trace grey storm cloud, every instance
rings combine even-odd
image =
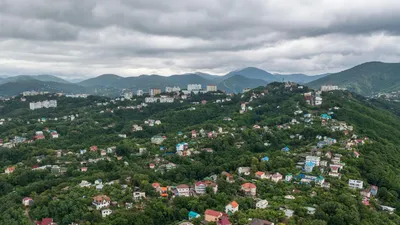
[[[0,73],[52,73],[56,74],[90,76],[106,73],[114,73],[124,75],[136,75],[147,73],[173,74],[200,70],[207,72],[221,74],[244,66],[257,66],[271,72],[301,72],[313,74],[336,71],[370,60],[396,61],[400,55],[398,44],[400,40],[400,2],[396,0],[323,0],[319,1],[309,0],[171,0],[167,1],[145,0],[34,0],[0,0]]]

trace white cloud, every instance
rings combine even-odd
[[[367,1],[324,0],[320,1],[306,0],[250,0],[246,1],[236,0],[206,0],[202,1],[188,0],[152,1],[153,0],[120,1],[92,0],[83,1],[39,0],[35,1],[23,0],[0,0],[0,74],[28,74],[49,73],[58,75],[81,76],[93,76],[105,73],[113,73],[126,76],[155,73],[162,75],[199,71],[222,74],[235,69],[247,66],[256,66],[271,72],[300,72],[314,74],[338,71],[370,60],[395,61],[399,58],[400,27],[397,22],[400,18],[400,4],[397,0]]]

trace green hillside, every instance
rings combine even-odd
[[[190,220],[194,224],[201,224],[207,209],[225,212],[225,206],[234,200],[239,206],[239,211],[228,214],[231,224],[248,225],[251,220],[256,218],[270,221],[276,224],[301,225],[393,225],[400,224],[400,149],[399,132],[400,118],[386,109],[384,102],[371,102],[359,95],[345,91],[322,94],[323,103],[320,107],[306,104],[303,94],[314,90],[294,85],[288,86],[282,83],[272,83],[239,95],[206,94],[168,104],[159,103],[149,104],[139,109],[125,108],[134,105],[139,105],[145,100],[141,97],[131,101],[112,101],[108,98],[91,96],[86,99],[76,99],[52,96],[58,100],[58,108],[30,111],[27,103],[47,96],[28,97],[26,102],[20,101],[20,97],[7,101],[0,101],[0,114],[5,118],[11,118],[0,125],[0,138],[5,145],[18,136],[31,140],[37,131],[44,131],[45,139],[18,144],[10,149],[0,146],[0,167],[4,169],[15,165],[14,173],[0,175],[0,224],[30,224],[30,220],[52,217],[59,225],[67,225],[72,223],[106,225],[177,224],[188,220],[189,211],[199,212],[200,218]],[[103,217],[93,204],[93,196],[107,195],[113,203],[109,207],[112,211],[111,215]],[[195,185],[199,180],[219,186],[215,193],[210,185],[202,194],[195,191]],[[257,172],[287,176],[292,175],[292,179],[277,181],[271,179],[258,177]],[[320,157],[320,165],[305,171],[305,160],[307,156]],[[370,185],[378,186],[377,194],[366,199],[361,195],[361,190],[369,191]],[[190,154],[180,155],[176,149],[178,143],[187,143]],[[363,181],[363,189],[351,189],[348,184],[350,179]],[[256,188],[255,196],[251,196],[241,188],[251,182]],[[178,185],[191,188],[189,196],[181,196],[177,190]],[[331,166],[342,166],[339,178],[331,175]],[[31,206],[21,206],[21,200],[25,197],[31,197],[34,202]],[[268,207],[256,209],[256,204],[260,199],[268,201]],[[166,137],[161,145],[151,143],[152,138]],[[133,199],[133,192],[145,192],[145,198]],[[58,131],[61,137],[53,139],[47,129]],[[248,167],[249,174],[238,174],[239,167]],[[382,210],[382,205],[395,208],[393,214]],[[158,184],[168,190],[164,195],[156,188]],[[285,216],[284,209],[292,209],[293,217]],[[160,124],[149,125],[149,119],[160,120]],[[134,131],[132,125],[140,125],[144,130]],[[206,104],[194,104],[202,100],[207,100]],[[37,119],[43,117],[47,117],[46,123]],[[92,146],[97,146],[99,150],[89,150]],[[76,115],[72,121],[68,115]],[[226,172],[232,175],[228,180]]]
[[[337,73],[331,74],[327,76],[311,82],[307,85],[314,88],[318,88],[323,85],[337,85],[341,88],[345,88],[349,90],[366,96],[371,95],[378,92],[385,92],[396,91],[400,90],[400,63],[391,63],[373,62],[369,62],[354,67],[350,69]]]
[[[250,79],[240,75],[235,75],[233,76],[228,78],[220,82],[217,89],[226,91],[229,93],[240,93],[246,88],[255,88],[261,86],[263,86],[267,84],[267,82],[261,79]]]

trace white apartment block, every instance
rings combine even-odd
[[[39,102],[31,102],[29,106],[30,106],[30,110],[40,109],[43,108],[56,108],[57,106],[57,101],[55,100],[49,100],[51,101],[45,100],[47,101]]]
[[[215,85],[207,85],[206,89],[208,93],[209,92],[216,92],[217,90],[217,86]]]
[[[166,87],[165,90],[166,93],[179,92],[181,91],[181,88],[177,86],[173,86],[175,87]]]
[[[202,89],[202,85],[200,84],[188,84],[187,89],[188,91],[201,90]]]
[[[323,85],[325,86],[321,86],[321,91],[323,92],[330,91],[339,90],[339,87],[335,85]]]
[[[172,103],[174,102],[174,98],[173,97],[169,97],[163,96],[161,97],[146,97],[145,99],[145,103]]]
[[[143,96],[144,93],[143,90],[139,89],[138,91],[137,89],[137,96]]]
[[[350,179],[348,184],[350,188],[357,189],[363,189],[363,181],[359,180],[354,180]]]

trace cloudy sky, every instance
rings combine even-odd
[[[0,0],[0,74],[50,74],[74,77],[88,77],[108,73],[130,76],[145,74],[159,74],[164,75],[198,71],[220,74],[248,66],[255,66],[271,72],[315,74],[340,71],[366,61],[398,62],[400,58],[400,0],[218,0],[82,0]]]

